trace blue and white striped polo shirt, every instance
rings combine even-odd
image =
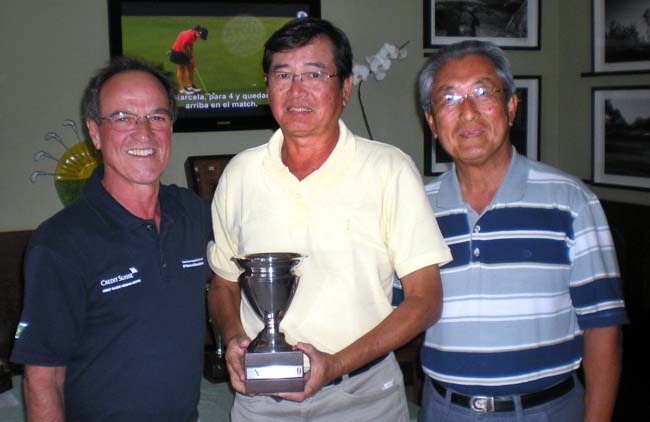
[[[489,206],[480,216],[463,202],[454,168],[426,186],[427,194],[444,237],[452,252],[453,261],[441,268],[444,297],[441,319],[427,331],[421,357],[424,373],[461,393],[494,395],[525,393],[542,389],[560,381],[580,366],[582,354],[582,329],[618,325],[627,321],[620,285],[614,246],[604,214],[597,198],[578,180],[544,164],[531,161],[513,151],[513,157],[507,175]]]

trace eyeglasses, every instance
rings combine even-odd
[[[174,120],[169,112],[163,110],[141,116],[133,113],[118,111],[111,114],[105,117],[99,117],[99,119],[108,121],[110,126],[113,130],[126,132],[136,129],[138,122],[144,119],[149,125],[152,130],[168,130],[172,125]]]
[[[286,87],[290,86],[295,78],[297,78],[307,87],[313,87],[321,85],[325,83],[330,79],[339,76],[336,74],[332,74],[322,71],[312,71],[299,73],[295,73],[280,71],[272,71],[266,75],[267,81],[272,85],[278,87]]]
[[[485,109],[493,107],[498,102],[498,96],[505,91],[502,89],[493,89],[480,86],[474,88],[468,93],[463,95],[455,92],[448,93],[440,95],[434,99],[432,103],[435,108],[445,111],[449,111],[454,110],[460,106],[462,102],[469,99],[480,109]]]

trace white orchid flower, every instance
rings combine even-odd
[[[370,73],[370,68],[366,65],[358,64],[354,64],[352,69],[353,79],[352,78],[353,85],[358,85],[361,81],[366,81]]]
[[[391,65],[391,60],[387,58],[382,57],[379,55],[373,55],[375,56],[366,57],[366,62],[367,60],[371,73],[375,74],[379,72],[385,72],[389,70]]]
[[[358,85],[358,93],[359,103],[366,128],[370,139],[374,139],[368,121],[363,103],[361,92],[361,82],[366,81],[371,73],[378,82],[385,79],[390,68],[393,60],[400,60],[405,58],[407,54],[406,46],[409,42],[408,41],[399,48],[390,43],[384,43],[375,55],[365,57],[366,65],[354,64],[352,71],[353,76],[352,81],[354,85]]]

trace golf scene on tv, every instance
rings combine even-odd
[[[157,1],[145,0],[109,0],[109,25],[111,32],[111,54],[137,57],[155,64],[159,64],[172,75],[177,87],[177,104],[178,118],[174,126],[175,131],[190,131],[273,127],[274,123],[269,108],[262,65],[263,45],[274,32],[291,19],[319,14],[319,3],[315,0],[254,0],[242,1],[220,0]]]
[[[122,16],[123,54],[142,58],[154,63],[162,63],[165,70],[176,76],[179,89],[177,99],[179,107],[189,110],[232,108],[253,108],[263,104],[268,104],[261,62],[264,42],[272,33],[290,19],[286,17],[260,17],[246,16],[216,17]],[[171,61],[173,53],[181,53],[175,62]],[[182,37],[186,38],[185,44],[175,42]],[[178,45],[178,50],[172,50],[172,45]]]

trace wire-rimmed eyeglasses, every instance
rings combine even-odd
[[[149,127],[153,130],[166,130],[171,128],[174,120],[171,114],[165,110],[161,110],[141,116],[133,113],[118,111],[104,117],[99,117],[99,119],[108,121],[111,128],[117,131],[130,131],[136,129],[138,122],[142,120],[148,121]]]
[[[471,91],[465,94],[461,94],[456,92],[448,92],[437,96],[432,100],[432,104],[435,109],[446,111],[454,110],[462,104],[466,100],[470,100],[479,108],[488,108],[493,106],[497,103],[499,95],[503,93],[504,89],[489,88],[482,86],[471,88]]]
[[[266,76],[267,82],[273,86],[284,87],[291,85],[294,79],[296,78],[302,82],[304,86],[317,86],[325,83],[332,78],[337,77],[337,74],[333,74],[323,71],[313,71],[296,73],[281,71],[271,71]]]

